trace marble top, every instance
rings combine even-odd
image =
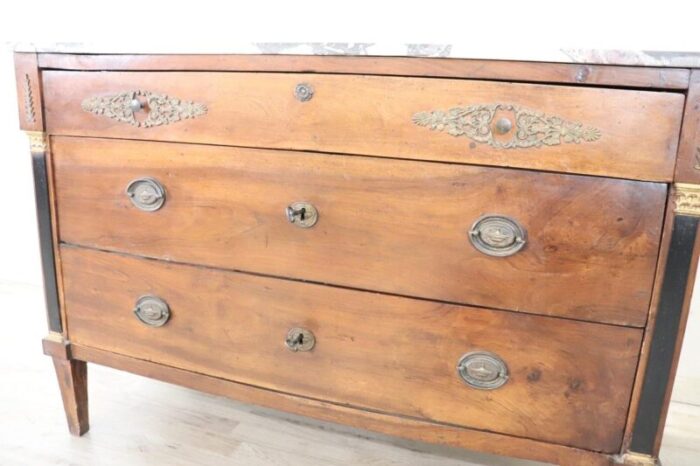
[[[269,54],[314,55],[381,56],[459,58],[474,59],[511,60],[568,63],[605,64],[640,66],[681,67],[700,67],[700,52],[635,51],[578,49],[524,50],[488,48],[464,45],[432,44],[394,44],[362,43],[274,43],[220,44],[204,47],[200,45],[182,44],[163,44],[143,45],[121,41],[117,43],[86,43],[20,44],[15,47],[15,51],[24,51],[54,53],[156,54]]]

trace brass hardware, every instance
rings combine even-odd
[[[131,111],[135,113],[144,109],[144,105],[141,101],[136,98],[133,98],[130,102],[129,104]]]
[[[299,83],[295,88],[294,94],[297,99],[302,102],[310,101],[313,96],[314,92],[313,87],[309,84],[305,83]]]
[[[602,136],[598,128],[584,127],[582,123],[567,121],[559,117],[547,115],[541,112],[509,104],[483,104],[463,107],[457,107],[444,111],[434,111],[420,112],[413,115],[413,121],[416,125],[423,126],[435,131],[444,131],[455,137],[466,137],[478,143],[483,143],[495,148],[503,149],[551,146],[568,143],[594,142]],[[497,112],[512,112],[515,123],[515,130],[512,139],[506,141],[496,140],[491,128],[493,120]],[[496,124],[496,131],[501,131]]]
[[[147,295],[139,298],[136,303],[135,307],[133,311],[137,318],[143,323],[152,327],[159,327],[164,325],[170,319],[170,309],[166,302],[155,296]]]
[[[456,368],[459,376],[465,383],[471,387],[483,390],[492,390],[501,387],[507,382],[509,377],[507,367],[504,361],[496,354],[484,351],[478,351],[465,354],[460,358]]]
[[[469,238],[473,246],[481,252],[490,256],[499,257],[504,257],[512,255],[518,252],[525,246],[527,240],[526,231],[515,220],[505,216],[497,215],[484,215],[475,221],[469,232]]]
[[[45,153],[48,147],[46,139],[46,135],[44,132],[36,131],[25,131],[30,143],[30,153]]]
[[[92,97],[84,99],[81,104],[82,110],[101,116],[138,127],[146,128],[174,123],[186,119],[192,119],[207,113],[207,107],[203,104],[195,102],[182,100],[165,95],[143,90],[135,90],[112,95]],[[148,109],[147,116],[143,121],[137,120],[134,114],[139,111]],[[139,98],[145,99],[145,105]]]
[[[318,211],[314,206],[307,202],[295,202],[286,207],[286,215],[289,222],[301,228],[309,228],[315,225],[318,220]]]
[[[633,452],[628,452],[621,456],[620,462],[626,466],[656,466],[660,464],[657,458],[645,454]]]
[[[302,352],[309,351],[315,346],[315,336],[310,330],[296,327],[289,330],[285,340],[285,344],[291,351],[295,352],[302,351]]]
[[[126,189],[126,193],[134,206],[143,211],[151,212],[156,211],[162,207],[165,201],[166,196],[164,187],[156,180],[152,178],[140,178],[134,180],[129,183]]]
[[[505,118],[501,118],[496,122],[495,129],[496,127],[496,132],[500,134],[505,134],[509,132],[512,128],[512,123],[509,119]]]
[[[30,78],[28,74],[25,74],[25,77],[23,85],[24,96],[25,120],[29,123],[35,123],[36,120],[33,97]]]
[[[696,216],[700,216],[700,185],[681,183],[675,183],[675,213],[679,215]]]

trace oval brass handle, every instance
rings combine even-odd
[[[490,256],[499,257],[503,257],[512,255],[518,252],[525,246],[527,239],[526,230],[515,220],[506,216],[496,215],[485,215],[476,220],[469,231],[469,238],[473,246],[481,252]]]
[[[131,181],[127,186],[126,193],[134,206],[143,211],[151,212],[160,209],[164,204],[166,195],[164,187],[156,180],[152,178],[140,178]]]
[[[303,328],[297,327],[290,329],[286,337],[285,342],[286,346],[293,352],[303,351],[310,351],[315,345],[315,336],[310,330]]]
[[[504,361],[496,354],[485,351],[475,351],[463,355],[460,359],[457,366],[457,371],[460,378],[468,385],[473,388],[484,390],[490,390],[498,388],[504,385],[508,380],[509,376],[508,369]]]
[[[286,207],[286,215],[289,222],[301,228],[309,228],[315,225],[318,220],[318,210],[311,204],[307,202],[295,202]]]
[[[159,297],[150,295],[146,295],[139,298],[136,303],[133,311],[137,318],[143,323],[152,327],[159,327],[165,325],[170,317],[170,310],[168,304]]]

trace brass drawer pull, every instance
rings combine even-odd
[[[503,257],[512,255],[518,252],[525,246],[527,239],[526,231],[518,222],[511,218],[498,215],[485,215],[476,220],[469,232],[469,238],[473,246],[481,252],[490,256],[499,257]]]
[[[457,371],[460,378],[469,386],[477,389],[486,390],[490,390],[498,388],[504,385],[508,380],[509,376],[507,367],[504,361],[496,354],[484,351],[478,351],[465,354],[460,359],[457,366]]]
[[[295,202],[286,207],[286,215],[289,222],[301,228],[309,228],[315,225],[318,220],[318,211],[313,205],[307,202]]]
[[[137,318],[143,323],[152,327],[159,327],[164,325],[170,319],[170,310],[168,304],[157,296],[147,295],[138,299],[133,311]]]
[[[156,211],[162,207],[165,201],[165,189],[158,181],[152,178],[140,178],[134,180],[129,183],[126,189],[126,193],[134,206],[143,211],[151,212]]]
[[[299,83],[295,88],[294,94],[298,101],[305,102],[311,100],[314,94],[314,89],[310,84],[304,83]]]
[[[302,351],[302,352],[309,351],[315,346],[315,336],[310,330],[296,327],[289,330],[285,340],[285,344],[291,351],[295,352]]]

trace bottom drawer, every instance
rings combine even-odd
[[[169,263],[65,246],[61,248],[68,335],[73,342],[163,364],[272,389],[358,407],[613,453],[620,448],[641,339],[641,330],[607,325],[444,304]],[[160,327],[149,326],[134,314],[136,300],[145,295],[159,296],[169,306],[169,320]],[[159,325],[162,321],[159,308],[142,300],[140,318]],[[287,335],[293,327],[311,331],[300,338]],[[464,355],[470,354],[462,368],[463,378],[457,368]]]

